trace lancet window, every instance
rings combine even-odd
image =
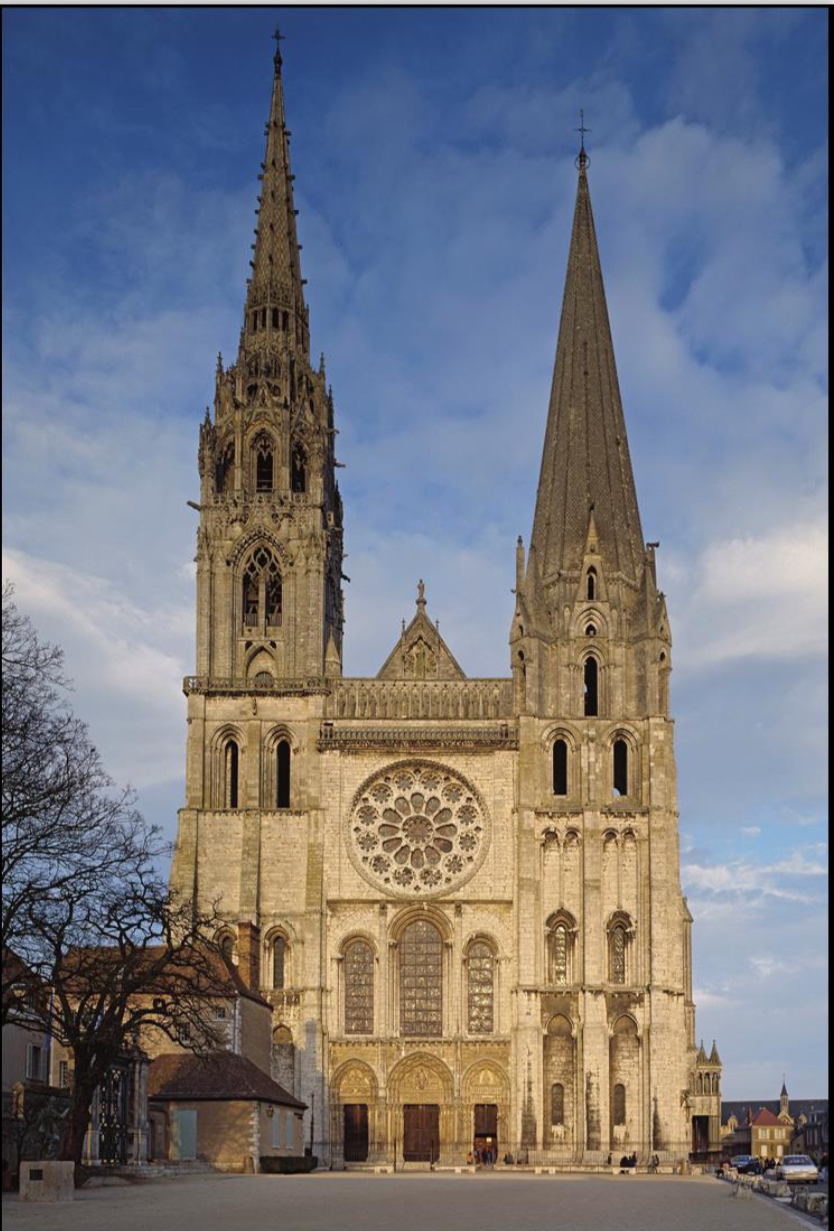
[[[574,934],[568,918],[560,913],[548,920],[547,945],[547,979],[550,984],[562,986],[572,982],[572,967]]]
[[[551,1088],[551,1125],[558,1126],[564,1124],[565,1095],[563,1083],[554,1083]]]
[[[616,1083],[613,1088],[612,1109],[612,1119],[615,1126],[626,1125],[626,1092],[625,1085],[621,1083]]]
[[[404,928],[400,944],[400,1005],[401,1031],[404,1036],[439,1036],[442,1032],[442,938],[437,928],[428,920],[416,920]]]
[[[345,1034],[373,1034],[374,1000],[374,956],[370,945],[362,940],[355,940],[347,946],[344,956],[345,986]]]
[[[262,433],[256,439],[253,446],[253,451],[255,475],[255,491],[260,492],[268,492],[273,490],[274,484],[274,444],[268,435]]]
[[[295,443],[292,448],[291,457],[291,490],[295,493],[304,493],[307,488],[307,455],[301,443]]]
[[[227,490],[227,486],[231,477],[231,472],[234,455],[233,446],[230,445],[220,453],[216,460],[215,473],[215,477],[216,493],[221,494]]]
[[[592,600],[596,597],[596,587],[597,577],[596,570],[592,567],[588,569],[586,581],[586,593],[587,599]]]
[[[470,947],[468,958],[468,1027],[470,1032],[479,1034],[490,1033],[494,1030],[494,990],[495,956],[489,945],[484,942],[477,942]]]
[[[288,739],[279,740],[276,750],[276,808],[290,808],[291,792],[291,748]]]
[[[280,625],[282,621],[282,579],[278,566],[267,547],[259,547],[252,556],[244,572],[242,590],[243,622],[245,630],[262,630],[266,627]]]
[[[236,809],[239,805],[239,762],[240,758],[238,745],[235,740],[231,739],[225,744],[223,762],[224,778],[223,804],[226,809]]]
[[[598,706],[598,661],[593,655],[589,655],[584,664],[583,672],[584,716],[597,716],[599,711]]]
[[[628,796],[628,746],[625,740],[620,738],[615,741],[613,747],[613,786],[615,795]]]
[[[609,966],[610,982],[623,985],[626,981],[627,963],[627,953],[628,939],[625,926],[621,923],[616,923],[611,930],[609,937]]]
[[[552,753],[553,791],[554,796],[566,796],[568,792],[568,745],[565,739],[560,738],[554,741]]]
[[[272,970],[271,988],[279,990],[285,988],[285,982],[287,962],[287,946],[285,938],[280,935],[274,938],[271,948]]]

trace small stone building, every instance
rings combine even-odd
[[[226,1051],[206,1057],[177,1053],[158,1055],[150,1065],[149,1098],[152,1161],[203,1161],[222,1171],[260,1171],[262,1158],[300,1159],[304,1153],[302,1116],[307,1105],[296,1099],[247,1058]]]

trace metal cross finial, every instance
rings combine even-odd
[[[280,33],[280,29],[276,26],[275,30],[272,37],[276,42],[278,44],[284,40],[284,36]]]
[[[579,154],[576,161],[576,165],[581,169],[589,165],[590,160],[586,153],[584,145],[584,137],[586,132],[593,131],[585,127],[584,122],[584,110],[580,108],[580,125],[575,131],[580,132],[581,142],[581,146]]]

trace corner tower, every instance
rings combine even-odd
[[[244,684],[323,676],[340,672],[342,629],[342,507],[335,476],[333,401],[326,384],[323,358],[317,371],[310,364],[309,314],[304,297],[285,112],[280,47],[277,34],[273,84],[256,212],[257,222],[237,358],[227,369],[218,355],[213,418],[207,409],[199,440],[201,495],[197,558],[197,677],[203,680],[231,680]]]

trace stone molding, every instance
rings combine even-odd
[[[409,750],[416,746],[441,748],[448,751],[518,750],[518,734],[514,724],[486,727],[438,727],[430,728],[408,727],[338,727],[331,723],[323,723],[317,749],[323,752],[334,750],[349,752],[360,752],[379,749]]]

